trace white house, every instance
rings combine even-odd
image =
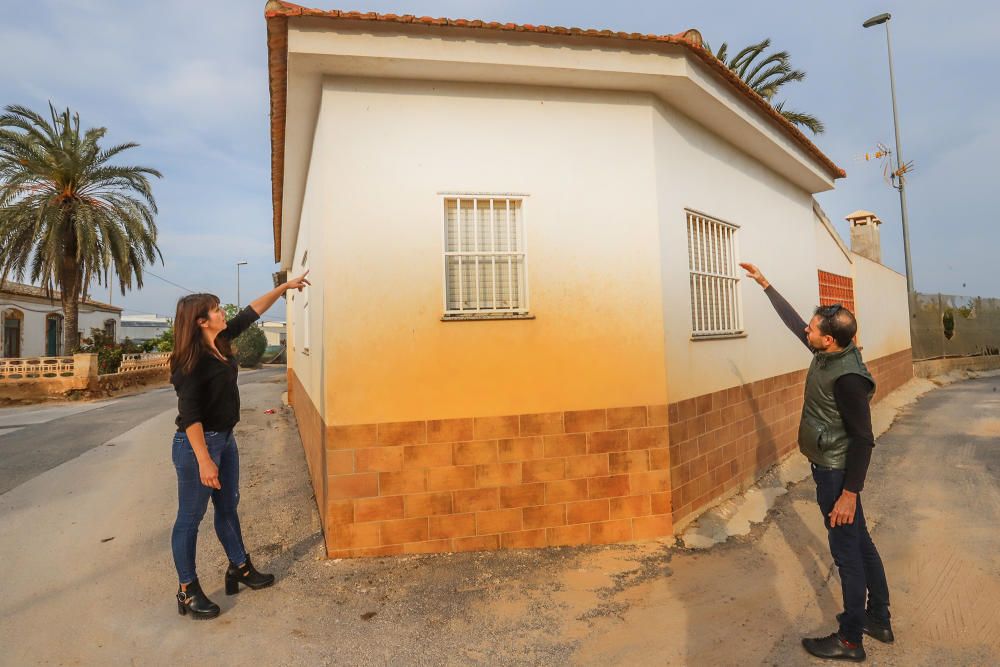
[[[123,315],[121,321],[121,339],[123,340],[127,338],[136,343],[141,343],[159,337],[171,327],[171,319],[153,314],[135,314],[133,315]]]
[[[813,199],[845,173],[704,47],[697,31],[659,35],[314,10],[273,0],[267,4],[275,258],[290,275],[309,269],[312,288],[288,295],[289,385],[331,556],[359,556],[623,541],[667,535],[704,508],[753,482],[762,471],[793,450],[808,353],[779,323],[761,289],[743,279],[738,261],[753,261],[804,315],[821,302],[851,297],[861,321],[860,343],[883,393],[911,376],[905,282],[900,275],[846,249]]]
[[[262,324],[268,346],[274,346],[285,345],[287,341],[287,328],[285,322],[277,322],[267,321]]]
[[[0,287],[0,316],[3,335],[0,344],[0,356],[7,358],[47,356],[57,356],[63,353],[63,326],[64,316],[58,291],[53,291],[50,297],[43,288],[6,281]],[[81,337],[86,337],[92,329],[101,329],[116,340],[119,339],[121,308],[99,302],[89,298],[79,304],[78,315],[78,326]]]

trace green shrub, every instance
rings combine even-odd
[[[106,334],[103,329],[92,328],[89,337],[81,340],[81,352],[98,354],[98,372],[102,375],[117,373],[120,367],[123,354],[143,353],[144,349],[127,338],[120,344]]]
[[[264,331],[258,326],[252,325],[233,341],[234,353],[241,367],[248,368],[252,368],[258,366],[266,348],[266,337]]]

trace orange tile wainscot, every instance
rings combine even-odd
[[[772,465],[796,449],[796,436],[805,374],[803,370],[664,405],[616,407],[549,413],[373,424],[326,426],[293,371],[289,371],[289,394],[295,408],[310,473],[322,517],[329,557],[349,557],[610,543],[670,536],[675,528],[720,499],[747,487]],[[909,349],[868,363],[879,384],[877,400],[913,377]]]

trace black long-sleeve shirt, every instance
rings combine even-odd
[[[875,443],[872,427],[870,406],[868,396],[872,386],[868,379],[860,375],[849,373],[838,378],[834,385],[834,399],[850,439],[850,443],[846,457],[846,464],[844,489],[858,494],[863,488],[872,453]],[[807,325],[784,298],[771,285],[765,291],[779,316],[786,325],[810,351],[815,352],[808,344],[808,339],[805,330]]]
[[[204,430],[224,432],[232,429],[240,420],[240,398],[237,384],[238,366],[236,358],[230,355],[225,362],[211,354],[205,353],[199,360],[192,372],[185,375],[179,369],[173,373],[171,379],[178,397],[178,415],[175,421],[178,431],[184,431],[194,423],[201,422]],[[259,314],[248,306],[226,323],[227,327],[217,337],[231,340],[239,335],[259,318]]]

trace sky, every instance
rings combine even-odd
[[[824,3],[780,0],[765,3],[560,0],[405,0],[331,3],[317,0],[310,7],[596,28],[662,34],[697,28],[713,48],[727,41],[731,50],[770,37],[774,47],[790,52],[793,65],[807,73],[806,81],[787,85],[779,94],[788,108],[810,112],[826,123],[827,131],[813,140],[849,175],[817,200],[847,240],[845,215],[857,209],[873,210],[882,220],[883,263],[904,272],[899,196],[883,179],[881,163],[866,163],[862,156],[880,143],[894,147],[885,28],[862,29],[861,23],[870,16],[890,11],[903,158],[916,164],[906,188],[914,281],[917,291],[999,297],[997,250],[1000,246],[1000,227],[993,194],[994,163],[1000,151],[1000,89],[996,72],[1000,3],[958,0],[945,4],[924,0],[846,0]],[[267,62],[263,0],[0,0],[0,105],[21,104],[43,112],[49,103],[79,112],[83,127],[106,126],[109,142],[137,141],[141,146],[125,154],[127,162],[156,168],[164,174],[154,185],[162,262],[148,268],[143,288],[109,296],[125,313],[172,314],[177,299],[189,290],[214,292],[225,302],[237,301],[236,262],[248,261],[240,271],[240,296],[243,304],[271,288],[273,262]],[[274,308],[264,319],[283,320],[281,308]],[[93,298],[108,300],[107,288],[95,288]]]

